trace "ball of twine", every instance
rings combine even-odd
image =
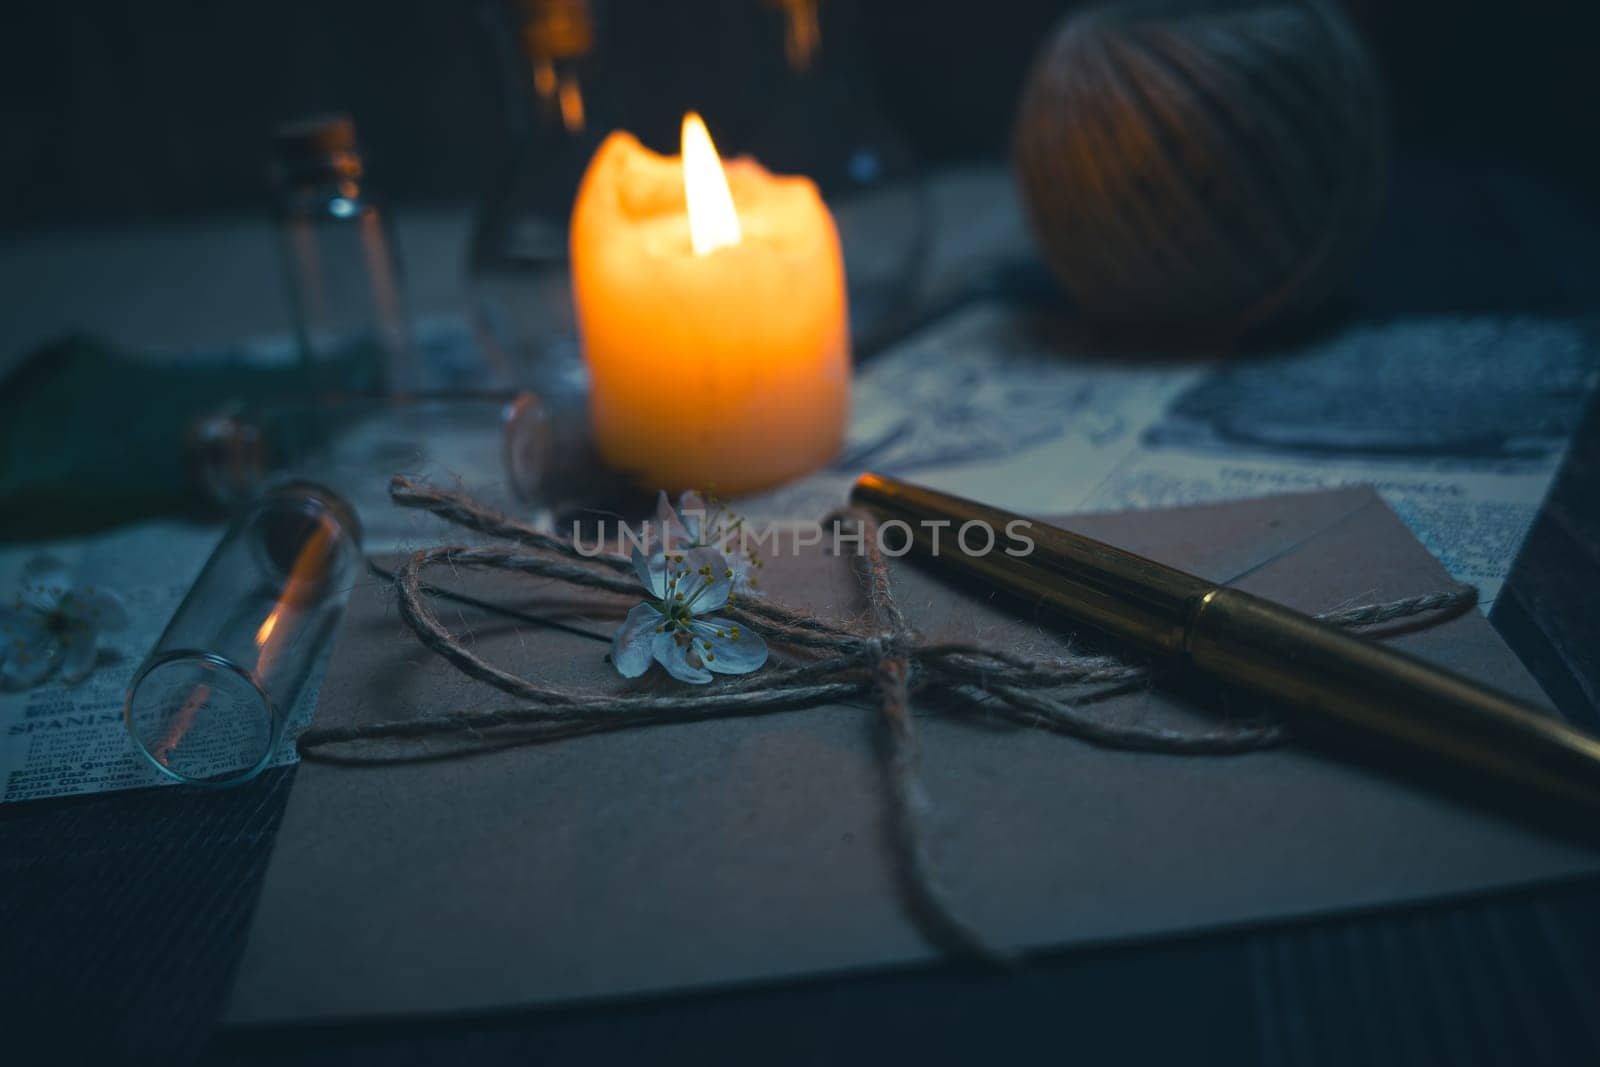
[[[1381,89],[1371,60],[1347,19],[1323,0],[1173,0],[1092,8],[1067,17],[1043,50],[1025,88],[1015,133],[1014,167],[1041,252],[1086,317],[1116,326],[1236,337],[1270,322],[1296,317],[1321,305],[1348,275],[1376,220],[1386,186],[1386,127]]]

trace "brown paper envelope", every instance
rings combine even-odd
[[[725,985],[927,961],[935,955],[903,911],[888,847],[874,714],[864,704],[615,733],[442,761],[355,768],[306,763],[299,770],[228,1013],[233,1024],[479,1010]],[[1041,948],[1139,938],[1482,891],[1600,871],[1598,855],[1377,770],[1297,747],[1239,756],[1170,756],[1109,751],[1066,737],[1013,728],[976,713],[948,715],[925,699],[918,720],[923,781],[933,802],[931,845],[945,885],[964,915],[1000,945]],[[1239,586],[1309,612],[1443,589],[1450,579],[1372,492],[1360,488],[1138,514],[1076,516],[1061,524],[1221,581],[1250,569]],[[319,724],[509,704],[506,695],[467,679],[420,647],[395,614],[392,591],[374,582],[353,598],[320,701]],[[623,690],[598,640],[514,625],[444,602],[440,616],[471,630],[476,649],[496,662],[559,682]],[[948,587],[908,562],[893,567],[898,598],[923,633],[968,635],[1018,648],[1060,648],[1060,632]],[[1542,703],[1537,687],[1478,612],[1392,639],[1401,648]],[[844,615],[861,609],[846,561],[816,554],[766,567],[770,596]],[[506,603],[573,602],[573,591],[495,574],[461,583]],[[1096,713],[1122,717],[1194,717],[1175,696],[1144,691],[1100,704]],[[608,634],[628,602],[582,599],[588,626]]]

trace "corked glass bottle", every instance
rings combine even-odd
[[[310,391],[317,394],[405,392],[416,388],[418,367],[404,296],[402,277],[387,214],[374,202],[350,117],[331,114],[288,123],[275,131],[273,173],[287,278],[295,309],[295,324]]]

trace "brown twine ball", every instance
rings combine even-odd
[[[1016,129],[1015,160],[1021,191],[1044,256],[1087,318],[1138,330],[1188,330],[1230,337],[1312,311],[1342,284],[1371,231],[1386,187],[1386,127],[1381,89],[1369,56],[1345,16],[1322,0],[1221,0],[1214,2],[1121,3],[1068,15],[1045,47],[1024,91]]]

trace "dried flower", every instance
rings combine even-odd
[[[657,518],[664,533],[664,549],[668,551],[710,547],[719,552],[732,572],[733,591],[737,596],[762,595],[756,574],[764,565],[758,554],[750,549],[744,530],[744,518],[726,507],[714,493],[701,494],[690,489],[680,495],[676,508],[670,504],[665,492],[658,494]]]
[[[643,675],[654,658],[676,679],[700,685],[711,681],[714,673],[741,674],[752,672],[764,664],[769,651],[763,638],[729,619],[708,614],[725,606],[733,594],[734,572],[717,550],[704,547],[656,552],[648,556],[635,547],[632,558],[634,569],[650,598],[632,609],[613,639],[612,660],[620,674],[631,678]]]
[[[72,685],[82,681],[94,670],[101,633],[118,630],[127,625],[128,616],[121,598],[111,590],[91,587],[73,588],[66,566],[54,556],[36,556],[23,567],[23,585],[12,604],[0,606],[0,689],[27,689],[42,683],[59,669],[62,681]]]

